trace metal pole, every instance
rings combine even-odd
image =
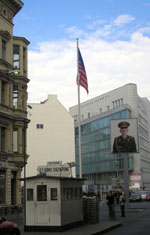
[[[78,58],[79,58],[78,53],[78,38],[77,41],[77,71],[78,87],[78,129],[79,145],[79,175],[81,179],[82,177],[82,161],[81,146],[81,116],[80,112],[81,114],[80,107],[80,92],[79,77],[79,73]]]
[[[128,152],[127,154],[123,154],[123,158],[124,172],[124,188],[125,192],[126,204],[125,202],[126,209],[129,209],[130,208],[129,197],[129,182],[128,167]]]
[[[118,173],[119,167],[119,160],[117,159],[115,160],[116,174],[116,185],[118,188],[119,184],[119,171]]]

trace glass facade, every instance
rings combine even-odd
[[[89,122],[86,124],[81,125],[81,141],[82,163],[82,169],[83,175],[90,174],[106,172],[114,171],[116,168],[115,163],[115,159],[119,159],[119,169],[123,169],[123,162],[121,158],[120,154],[113,154],[111,153],[110,132],[110,121],[114,119],[121,119],[130,118],[131,114],[129,110],[128,109],[124,109],[124,110],[105,116],[93,121]],[[79,175],[79,170],[78,137],[78,127],[76,127],[75,130],[75,145],[76,163],[77,165],[76,170],[76,174]],[[129,169],[132,168],[132,162],[130,158],[129,159]]]

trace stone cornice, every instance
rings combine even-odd
[[[13,39],[16,40],[20,40],[24,42],[25,44],[29,45],[30,43],[26,38],[17,36],[13,36]]]
[[[13,68],[13,66],[5,60],[1,58],[0,59],[0,64],[5,65],[8,70],[12,70]]]
[[[8,8],[9,7],[12,11],[13,13],[13,17],[14,16],[20,11],[24,4],[21,0],[1,0],[5,6],[6,4]]]
[[[6,39],[7,41],[11,39],[12,38],[9,32],[4,30],[0,30],[0,35]]]

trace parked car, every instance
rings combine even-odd
[[[148,192],[146,191],[138,191],[138,192],[141,196],[142,201],[146,201],[147,195]]]
[[[142,201],[141,196],[139,193],[131,193],[130,197],[129,198],[130,201],[133,202],[138,202]]]
[[[150,199],[150,193],[147,193],[146,201],[148,201],[149,203]]]
[[[0,235],[20,235],[20,231],[19,227],[15,222],[7,221],[5,218],[0,216]]]

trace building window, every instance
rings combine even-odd
[[[1,152],[4,152],[5,150],[5,134],[6,128],[5,127],[1,127],[0,130],[0,144],[1,144],[0,148]]]
[[[20,68],[19,63],[19,45],[13,45],[13,66],[15,69],[19,69]]]
[[[4,40],[2,40],[2,59],[6,60],[4,59],[6,59],[6,41]]]
[[[28,188],[27,191],[27,201],[33,201],[33,189],[32,188]]]
[[[99,112],[102,113],[102,108],[101,109],[100,107]]]
[[[25,153],[25,129],[23,127],[22,132],[22,153]]]
[[[44,127],[44,125],[42,124],[37,124],[36,127],[38,129],[43,129]]]
[[[113,108],[117,108],[118,107],[123,106],[123,98],[121,98],[112,102],[113,106]]]
[[[17,109],[18,107],[18,85],[14,85],[13,88],[13,108]]]
[[[57,196],[58,196],[57,193],[57,188],[51,188],[51,200],[57,200],[58,199]]]
[[[112,105],[113,103],[113,110],[115,108],[115,104],[113,100]]]
[[[19,129],[15,128],[13,130],[13,152],[18,152],[18,130]]]
[[[88,114],[88,118],[90,118],[90,111]]]
[[[45,185],[37,185],[37,201],[47,201],[47,186]]]
[[[108,112],[110,108],[108,104],[107,109]]]
[[[6,82],[2,81],[1,84],[1,103],[4,104],[5,104],[5,92],[6,86]]]
[[[74,121],[77,121],[78,119],[78,115],[75,115],[74,117]]]
[[[26,105],[26,90],[25,86],[22,86],[22,109],[25,109]],[[29,108],[29,105],[28,106]]]
[[[27,48],[23,47],[23,72],[26,73],[26,49]]]

